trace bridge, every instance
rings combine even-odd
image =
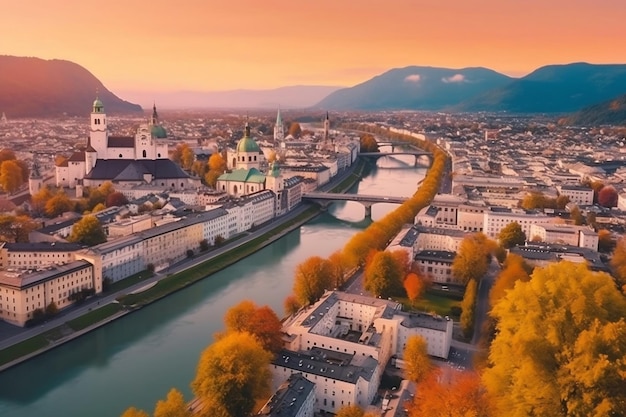
[[[409,155],[414,156],[415,160],[414,165],[418,165],[418,161],[422,158],[426,157],[428,160],[428,166],[430,166],[432,162],[432,153],[425,151],[412,151],[406,150],[408,151],[388,152],[361,152],[357,155],[364,157],[367,157],[376,159],[387,156],[405,155]]]
[[[381,203],[403,204],[409,197],[390,197],[371,195],[345,194],[318,192],[309,192],[302,195],[302,199],[310,201],[320,205],[323,209],[327,209],[330,204],[337,201],[353,201],[358,202],[364,206],[365,210],[365,217],[371,217],[371,208],[374,204]]]

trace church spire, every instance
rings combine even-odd
[[[245,126],[244,137],[250,137],[251,135],[251,133],[248,119],[248,115],[246,115],[246,121]]]
[[[158,125],[158,115],[155,102],[153,102],[153,110],[151,122],[152,125]]]

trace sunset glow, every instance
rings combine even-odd
[[[396,66],[421,65],[452,67],[484,66],[514,76],[521,76],[542,65],[583,61],[594,63],[617,63],[626,61],[626,3],[621,1],[551,0],[533,0],[522,2],[495,0],[458,1],[392,0],[323,0],[311,1],[275,0],[185,1],[157,0],[148,1],[106,0],[95,2],[68,0],[63,2],[26,0],[4,3],[0,17],[1,54],[66,59],[84,66],[112,90],[223,90],[241,88],[270,88],[296,84],[352,86]]]

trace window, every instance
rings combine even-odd
[[[143,158],[146,158],[147,157],[147,153],[146,150],[142,150],[144,151],[142,152]]]

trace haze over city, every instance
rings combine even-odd
[[[115,93],[147,91],[262,89],[301,84],[351,86],[394,67],[421,65],[453,67],[484,66],[512,76],[522,76],[542,65],[583,61],[594,63],[617,63],[626,55],[625,3],[610,1],[599,2],[554,0],[549,2],[534,0],[522,3],[490,0],[454,2],[437,2],[416,0],[364,1],[333,1],[297,2],[282,0],[267,2],[240,0],[224,2],[190,0],[182,3],[162,0],[130,2],[115,0],[98,3],[68,0],[61,9],[56,1],[20,1],[4,5],[0,19],[0,36],[3,40],[2,54],[68,60],[82,64]]]

